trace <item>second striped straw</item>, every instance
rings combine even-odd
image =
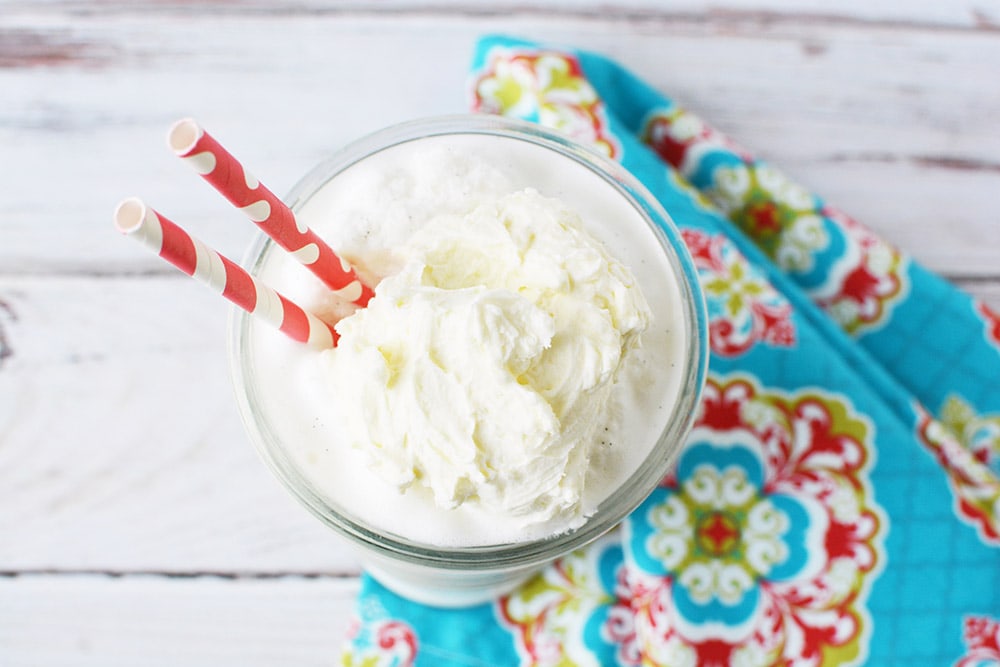
[[[243,165],[192,119],[184,119],[174,124],[168,135],[168,142],[172,150],[190,165],[221,194],[242,211],[279,245],[315,274],[333,292],[346,300],[363,307],[373,295],[372,289],[361,280],[354,269],[334,252],[317,234],[297,220],[290,208],[246,170]]]
[[[114,223],[119,231],[132,237],[185,273],[200,281],[246,311],[276,327],[294,340],[322,349],[333,347],[339,338],[334,328],[264,284],[231,260],[220,254],[136,198],[121,201],[114,214]]]

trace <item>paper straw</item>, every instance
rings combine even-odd
[[[145,204],[139,198],[130,198],[121,202],[115,211],[114,222],[119,231],[135,239],[182,271],[203,283],[244,310],[276,327],[293,339],[319,349],[331,348],[335,345],[339,337],[332,327],[259,281],[234,262],[215,251]]]
[[[342,259],[312,230],[298,222],[290,208],[246,170],[243,165],[192,119],[184,119],[174,124],[167,137],[171,149],[234,205],[241,210],[281,247],[290,253],[339,296],[360,306],[365,306],[374,293],[361,281],[350,264]]]

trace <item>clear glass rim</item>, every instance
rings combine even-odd
[[[694,263],[669,215],[639,181],[618,164],[565,136],[535,124],[492,115],[468,114],[423,118],[384,128],[347,145],[309,171],[292,189],[285,200],[293,210],[336,175],[371,154],[411,140],[447,134],[486,134],[523,140],[555,151],[589,168],[625,196],[642,215],[662,247],[677,278],[686,331],[685,367],[678,397],[661,434],[645,460],[620,488],[603,500],[581,527],[548,538],[505,544],[462,547],[438,547],[380,533],[331,507],[310,485],[283,454],[279,439],[255,405],[258,401],[252,355],[246,353],[253,333],[250,315],[236,308],[230,312],[228,346],[232,381],[241,418],[257,453],[290,493],[316,517],[349,540],[386,558],[443,569],[483,570],[542,563],[582,547],[617,525],[641,504],[666,475],[694,421],[706,375],[708,355],[706,313]],[[242,264],[256,274],[274,243],[260,233],[248,250]]]

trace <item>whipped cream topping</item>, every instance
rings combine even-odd
[[[473,505],[519,518],[526,525],[558,517],[582,520],[581,500],[590,460],[600,446],[599,430],[607,423],[612,385],[652,314],[632,274],[582,228],[578,215],[558,200],[526,189],[482,199],[470,211],[450,211],[430,217],[393,255],[396,271],[381,281],[369,306],[338,322],[339,346],[322,354],[348,443],[364,453],[368,465],[383,479],[403,491],[415,485],[427,488],[440,508]]]

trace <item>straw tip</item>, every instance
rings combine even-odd
[[[129,234],[137,230],[141,225],[146,216],[147,208],[144,202],[137,197],[131,197],[121,201],[116,207],[113,218],[114,224],[117,230],[124,234]]]
[[[192,118],[184,118],[175,122],[168,131],[167,139],[168,145],[173,152],[179,156],[183,156],[190,152],[201,137],[203,133],[201,126]]]

